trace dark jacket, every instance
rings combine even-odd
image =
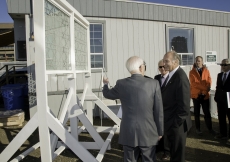
[[[215,95],[214,100],[217,102],[227,102],[227,93],[225,92],[230,92],[230,73],[229,73],[224,85],[223,84],[222,78],[223,74],[223,72],[222,72],[218,74],[217,77],[217,82]]]
[[[170,79],[164,89],[162,89],[162,96],[164,112],[164,121],[165,135],[172,128],[181,126],[183,123],[184,127],[184,131],[186,132],[190,129],[192,125],[190,113],[190,86],[188,78],[184,70],[179,67],[172,77]]]

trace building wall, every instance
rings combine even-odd
[[[67,0],[70,4],[76,8],[83,16],[92,17],[122,18],[133,19],[145,20],[156,21],[173,22],[182,23],[195,24],[206,25],[219,26],[223,26],[230,27],[230,12],[225,12],[195,8],[191,8],[187,7],[177,6],[162,4],[152,3],[133,1],[106,0]]]
[[[184,24],[163,22],[149,21],[139,20],[121,19],[107,18],[99,18],[87,17],[88,21],[99,22],[105,22],[105,33],[106,57],[106,65],[107,74],[110,80],[111,85],[115,85],[117,79],[119,79],[130,76],[125,67],[125,61],[131,56],[135,55],[139,56],[145,60],[147,65],[147,75],[153,77],[158,73],[157,64],[159,60],[163,58],[163,56],[166,52],[166,26],[181,27],[185,27],[194,28],[194,40],[195,52],[194,57],[200,55],[205,59],[205,55],[206,51],[217,51],[217,62],[219,62],[223,59],[228,57],[228,32],[229,28],[223,27],[208,26],[198,25]],[[95,80],[99,80],[99,74],[93,82],[95,87],[100,84]]]
[[[130,76],[125,67],[125,61],[131,56],[135,55],[139,56],[145,60],[147,65],[147,71],[146,75],[153,77],[158,74],[157,65],[158,61],[163,58],[163,56],[166,52],[166,27],[169,26],[194,28],[195,56],[200,55],[205,58],[205,51],[217,51],[217,61],[219,62],[228,56],[228,50],[229,46],[228,35],[230,24],[230,13],[189,8],[156,4],[151,4],[135,2],[108,1],[100,0],[68,0],[79,12],[91,22],[104,22],[105,26],[104,40],[105,44],[105,54],[106,74],[110,81],[110,85],[114,86],[117,79],[119,79]],[[48,91],[59,91],[68,89],[67,76],[55,75],[50,77],[49,75],[47,87]],[[15,19],[15,41],[20,40],[25,40],[25,24],[24,19]],[[8,3],[9,14],[13,14],[18,13],[22,14],[29,13],[28,6],[29,1],[27,0],[22,1],[17,5],[25,4],[26,8],[22,13],[23,7],[17,8],[16,1],[13,4],[11,0]],[[100,88],[102,75],[100,72],[92,73],[92,88]],[[62,107],[61,99],[50,97],[49,98],[50,107]],[[77,75],[77,89],[84,89],[84,75]],[[184,68],[188,75],[191,65]]]
[[[66,0],[74,7],[84,16],[88,17],[121,18],[134,19],[156,21],[162,21],[182,23],[196,24],[205,25],[217,26],[221,26],[230,27],[230,13],[226,12],[193,8],[178,6],[169,5],[153,3],[141,2],[136,1],[102,0]],[[30,0],[7,0],[8,13],[13,17],[17,17],[21,14],[31,14],[31,7]]]
[[[166,52],[166,26],[181,27],[185,27],[194,28],[194,42],[195,50],[194,57],[199,55],[203,57],[206,62],[205,57],[206,51],[217,51],[217,62],[221,62],[221,60],[228,57],[228,28],[224,27],[220,27],[197,25],[183,24],[162,22],[138,20],[121,19],[107,18],[93,18],[87,17],[88,21],[99,22],[104,22],[105,28],[104,39],[106,48],[105,49],[105,68],[106,72],[103,74],[108,77],[110,81],[110,85],[113,86],[116,84],[116,80],[121,79],[125,77],[129,77],[130,75],[126,69],[125,64],[126,60],[130,57],[134,55],[139,56],[145,60],[147,67],[146,75],[153,77],[158,74],[157,64],[159,60],[163,58],[163,56]],[[48,91],[55,91],[68,89],[68,85],[67,81],[66,76],[58,75],[53,76],[49,76],[49,84]],[[92,88],[97,89],[101,87],[101,81],[102,73],[99,71],[92,73]],[[77,77],[77,85],[78,89],[84,89],[84,76],[79,74]],[[188,66],[183,69],[186,71],[187,75],[192,66]]]
[[[15,48],[15,55],[17,61],[18,59],[18,46],[17,41],[26,41],[26,33],[25,29],[26,31],[25,19],[19,18],[21,19],[14,19],[14,32]]]

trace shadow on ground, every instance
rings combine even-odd
[[[226,140],[218,140],[214,139],[214,136],[210,134],[206,128],[203,118],[201,116],[201,130],[203,131],[203,135],[199,136],[195,133],[194,122],[194,117],[192,113],[193,126],[188,134],[186,146],[186,162],[230,162],[230,146],[226,145]],[[107,151],[103,159],[103,162],[123,162],[123,153],[122,146],[118,144],[118,139],[119,135],[117,133],[113,138],[111,145],[111,150]],[[0,128],[0,151],[2,152],[9,143],[16,135],[20,131],[22,127],[17,127],[13,126],[15,127],[10,127]],[[39,137],[38,130],[35,131],[13,156],[12,159],[38,142],[39,142]],[[56,162],[82,162],[71,150],[67,149],[53,161]],[[40,162],[41,160],[40,153],[40,149],[37,149],[24,158],[21,162]],[[103,119],[102,121],[98,118],[94,118],[94,125],[98,125],[109,126],[114,125],[114,122],[109,119]],[[79,137],[79,141],[85,141],[89,142],[93,140],[88,133],[81,133]],[[218,132],[218,120],[213,119],[213,128]],[[94,151],[90,150],[93,156],[97,157],[98,151]],[[106,139],[108,135],[107,133],[101,133],[102,138]],[[159,156],[162,153],[158,153]]]

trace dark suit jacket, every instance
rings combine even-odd
[[[184,71],[184,70],[179,67],[177,70],[170,79],[164,89],[162,89],[162,96],[164,112],[164,127],[165,133],[166,135],[169,130],[170,132],[170,128],[175,128],[181,126],[183,123],[184,127],[185,132],[189,130],[191,128],[192,124],[190,114],[190,86],[188,78]]]
[[[122,119],[120,128],[119,143],[125,145],[133,147],[140,146],[152,146],[157,144],[159,136],[163,136],[163,107],[160,87],[158,81],[151,78],[144,77],[139,74],[135,74],[131,76],[131,77],[119,80],[117,82],[114,88],[110,89],[109,90],[106,84],[103,89],[103,94],[105,98],[112,99],[120,99],[122,106]]]
[[[218,74],[217,78],[217,82],[215,95],[214,100],[217,102],[227,102],[227,96],[226,92],[230,92],[230,72],[226,80],[224,86],[223,83],[222,79],[223,73],[224,72],[222,72]]]
[[[159,74],[155,76],[154,79],[158,80],[161,87],[161,76],[163,75]]]

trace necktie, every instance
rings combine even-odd
[[[198,69],[198,73],[199,73],[201,77],[202,75],[202,69],[200,69],[202,68]]]
[[[169,77],[169,75],[168,75],[165,80],[162,86],[161,85],[161,89],[163,89],[165,87]]]
[[[160,86],[162,86],[165,80],[166,79],[162,76],[161,75]]]
[[[228,75],[225,73],[224,74],[223,81],[223,85],[224,85],[227,78],[226,76]]]

